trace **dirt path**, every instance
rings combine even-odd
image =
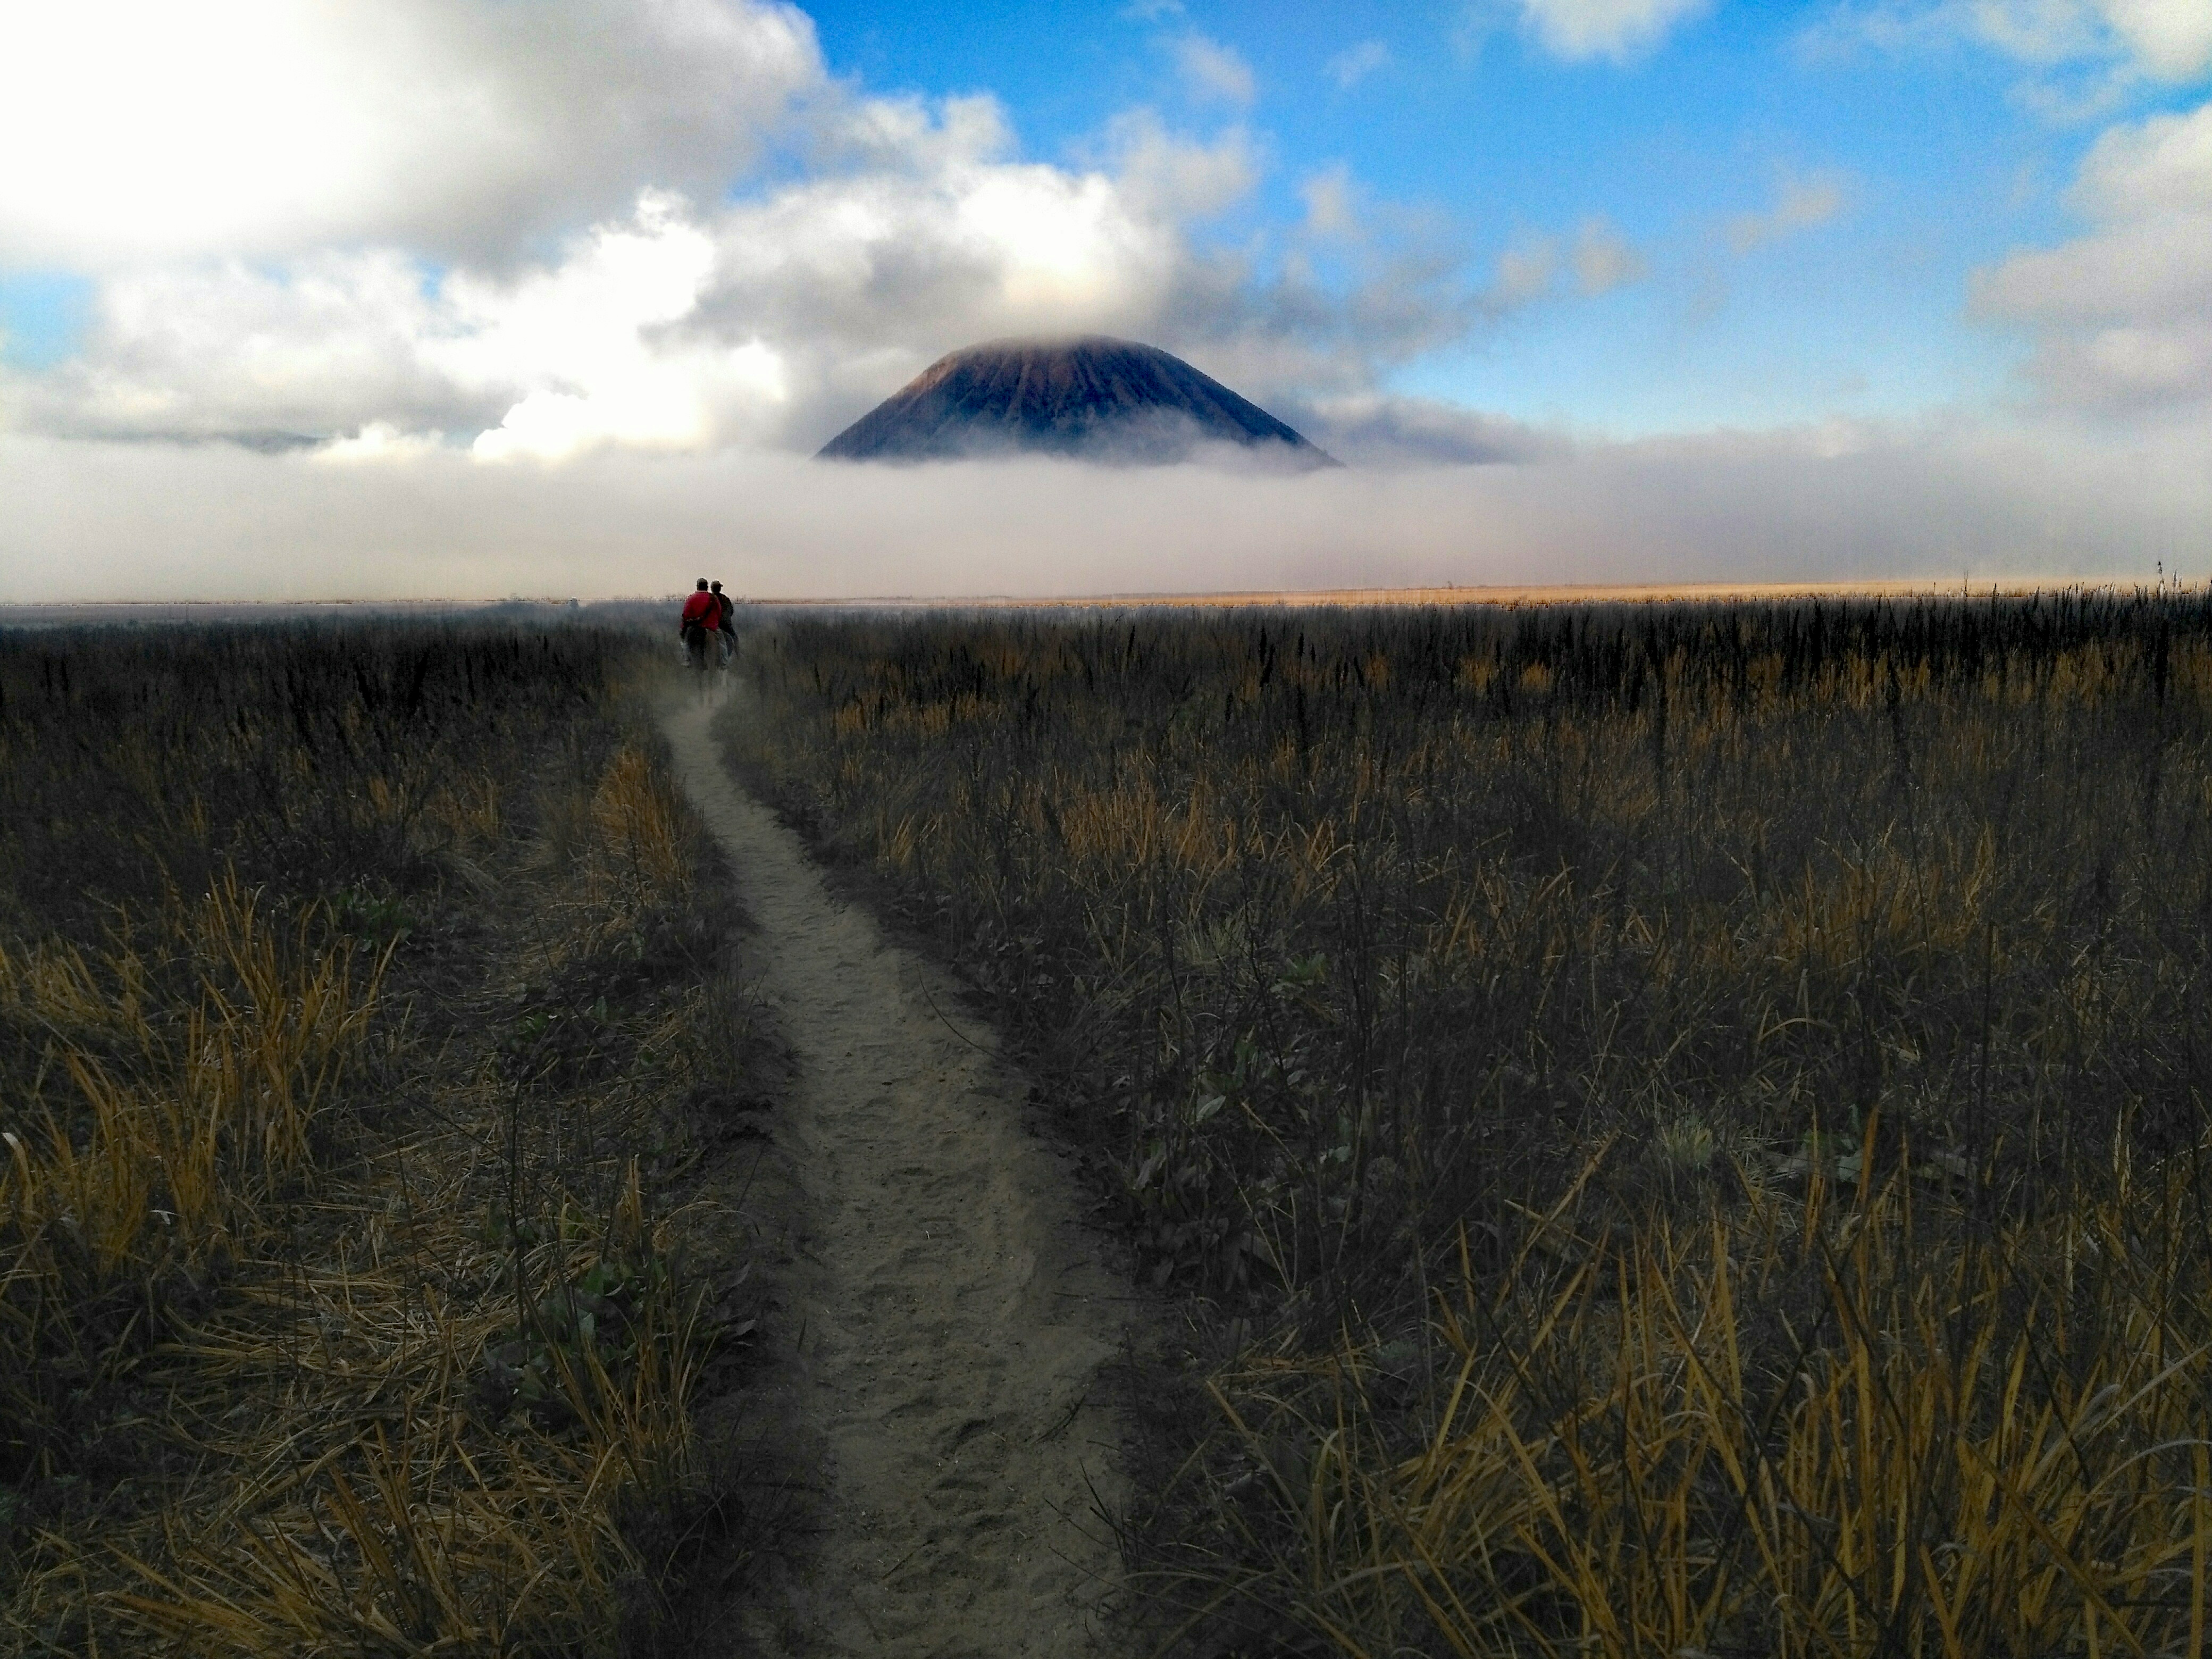
[[[1076,1656],[1108,1652],[1099,1624],[1119,1564],[1097,1503],[1115,1504],[1118,1437],[1096,1374],[1120,1344],[1122,1291],[1100,1265],[1066,1168],[1020,1122],[1021,1091],[987,1031],[963,1018],[942,975],[884,936],[871,917],[832,898],[800,842],[727,775],[696,705],[671,715],[666,727],[688,791],[729,855],[759,933],[751,954],[799,1062],[788,1134],[803,1194],[793,1319],[805,1325],[793,1363],[795,1415],[822,1450],[823,1496],[817,1549],[784,1644],[797,1655]]]

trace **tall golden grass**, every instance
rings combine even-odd
[[[704,843],[648,745],[620,676],[644,653],[593,635],[533,643],[371,632],[173,644],[253,669],[215,699],[204,752],[163,755],[79,792],[75,805],[139,815],[142,858],[161,872],[215,868],[199,898],[146,889],[142,869],[82,868],[82,894],[21,884],[5,896],[20,924],[0,956],[0,1645],[12,1651],[319,1654],[655,1650],[683,1589],[672,1548],[696,1551],[732,1494],[694,1443],[690,1402],[714,1329],[675,1249],[665,1171],[690,1133],[680,1103],[732,1051],[726,993],[713,986],[720,914],[698,876]],[[65,750],[150,667],[95,648],[47,666],[48,706],[24,713],[25,664],[0,647],[0,738],[66,792]],[[118,823],[88,817],[85,845],[114,846]],[[146,814],[147,795],[189,806]]]
[[[1026,1048],[1097,1170],[1146,1276],[1181,1299],[1218,1364],[1153,1487],[1143,1563],[1205,1650],[1293,1643],[1351,1654],[2195,1652],[2204,1596],[2198,1467],[2206,1442],[2208,1078],[2201,1005],[2212,948],[2212,612],[2202,595],[2074,592],[1999,600],[791,621],[748,653],[763,708],[729,724],[732,749],[834,852],[871,867],[890,906],[945,951]]]
[[[356,955],[343,942],[316,943],[323,919],[312,909],[282,939],[233,876],[216,886],[178,924],[169,943],[198,963],[197,996],[180,1020],[162,1020],[149,1004],[147,963],[129,944],[89,957],[76,946],[54,945],[16,956],[0,945],[0,1013],[48,1034],[44,1063],[65,1074],[67,1098],[58,1104],[35,1097],[0,1135],[10,1157],[0,1169],[0,1410],[41,1437],[35,1455],[44,1474],[52,1474],[53,1401],[39,1397],[41,1379],[94,1389],[161,1334],[163,1285],[266,1247],[271,1212],[310,1172],[313,1127],[368,1026],[383,963],[374,959],[356,977]]]
[[[1923,1254],[1910,1180],[1901,1174],[1865,1198],[1817,1193],[1808,1215],[1764,1196],[1735,1220],[1712,1217],[1686,1231],[1661,1219],[1606,1241],[1547,1286],[1550,1300],[1531,1328],[1509,1316],[1499,1286],[1466,1267],[1437,1320],[1454,1359],[1425,1436],[1407,1452],[1374,1393],[1375,1348],[1351,1342],[1322,1358],[1250,1356],[1212,1385],[1252,1465],[1250,1496],[1225,1505],[1256,1555],[1273,1555],[1267,1598],[1349,1652],[1675,1654],[1742,1652],[1822,1656],[2203,1652],[2212,1498],[2206,1486],[2206,1283],[2094,1281],[2091,1306],[2052,1269],[2062,1261],[2139,1249],[2147,1205],[2156,1232],[2191,1195],[2171,1173],[2080,1214],[2006,1231],[1978,1250]],[[1818,1289],[1788,1365],[1761,1364],[1743,1331],[1760,1279],[1807,1279]]]

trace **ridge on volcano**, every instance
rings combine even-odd
[[[947,355],[819,450],[819,459],[906,461],[986,458],[1022,453],[1039,453],[1119,464],[1164,464],[1187,459],[1212,446],[1232,447],[1248,459],[1297,471],[1338,464],[1296,430],[1180,358],[1152,346],[1100,336],[1058,339],[1007,339],[976,345]]]

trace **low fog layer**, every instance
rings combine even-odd
[[[1346,469],[1282,478],[1194,465],[1133,471],[1044,460],[884,468],[738,453],[655,457],[612,452],[559,465],[489,465],[440,448],[343,459],[344,451],[261,454],[228,445],[106,444],[18,436],[0,439],[0,603],[83,599],[591,597],[673,592],[707,574],[758,598],[1086,594],[1497,583],[1735,581],[2086,576],[2149,581],[2159,559],[2194,582],[2211,575],[2212,477],[2190,432],[2106,442],[2080,431],[1830,428],[1814,432],[1559,446],[1534,459],[1477,465]]]

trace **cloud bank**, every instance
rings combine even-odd
[[[607,450],[562,466],[483,467],[450,450],[418,451],[357,466],[316,454],[261,455],[240,448],[76,443],[40,438],[0,439],[0,599],[598,596],[672,592],[709,574],[755,597],[1050,595],[1446,584],[1723,580],[2110,574],[2148,580],[2155,556],[2198,579],[2212,480],[2183,455],[2078,440],[2076,434],[1844,428],[1592,446],[1505,429],[1497,465],[1350,469],[1273,479],[1190,466],[1122,471],[1042,461],[894,469],[840,467],[830,489],[817,462],[739,452],[659,456]]]

